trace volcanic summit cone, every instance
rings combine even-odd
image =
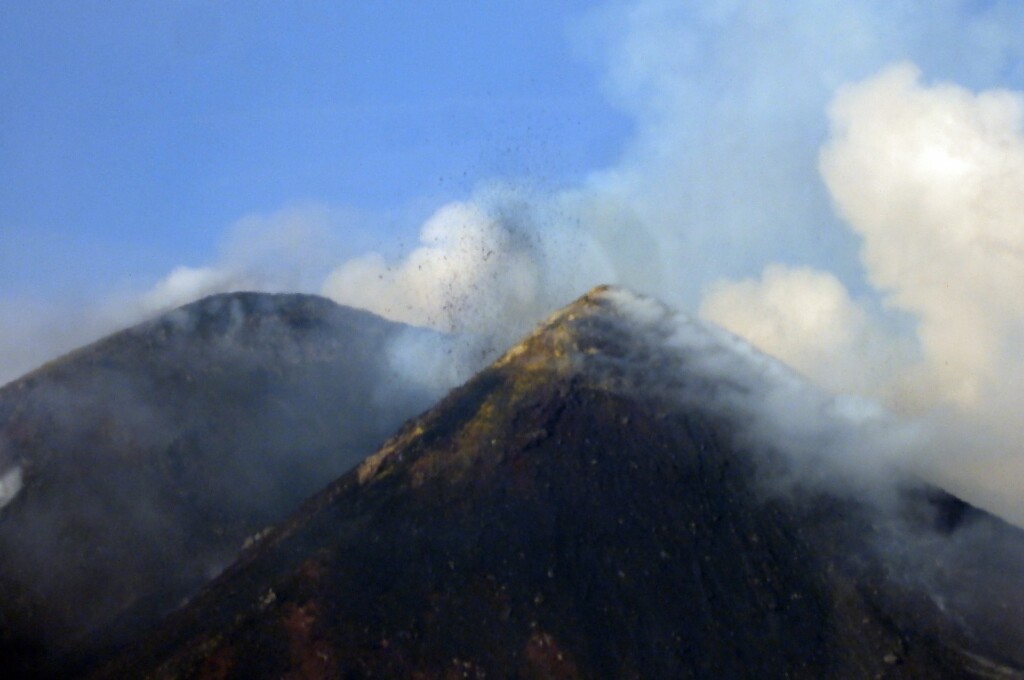
[[[894,567],[914,562],[886,557],[879,546],[888,535],[870,503],[812,488],[785,492],[764,483],[786,460],[744,443],[742,410],[724,408],[723,393],[747,394],[762,376],[745,383],[716,378],[707,368],[717,362],[747,362],[727,338],[691,323],[682,333],[659,305],[612,289],[598,289],[562,311],[495,363],[422,416],[408,423],[382,449],[313,498],[147,640],[105,666],[97,677],[210,678],[685,678],[1013,677],[1023,658],[1012,640],[978,636],[969,615],[953,614],[925,587]],[[973,511],[940,491],[901,492],[893,507],[907,517],[896,524],[926,542],[945,540]],[[1015,529],[1000,525],[1017,547],[1024,545]]]
[[[247,537],[288,516],[307,498],[374,450],[402,421],[426,407],[436,396],[396,374],[388,363],[388,345],[408,333],[432,335],[312,296],[239,293],[208,298],[107,338],[49,364],[0,390],[0,677],[63,674],[99,650],[131,639],[191,595],[238,556]]]

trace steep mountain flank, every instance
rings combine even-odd
[[[966,523],[995,521],[941,493],[907,481],[886,507],[817,485],[779,484],[791,463],[786,452],[754,442],[743,410],[722,396],[750,394],[764,376],[726,378],[708,370],[711,364],[749,362],[721,336],[692,326],[686,344],[657,336],[661,307],[615,290],[598,289],[550,319],[538,331],[422,416],[407,423],[383,448],[309,501],[151,636],[98,670],[95,677],[206,678],[503,678],[732,678],[1013,677],[1024,660],[1008,639],[982,638],[972,626],[991,612],[964,613],[936,595],[918,565],[931,562]],[[986,584],[983,564],[972,574],[951,558],[938,582],[962,594]],[[1012,546],[1024,546],[1019,531],[1000,524]],[[893,542],[909,550],[889,552]]]
[[[429,405],[436,395],[395,372],[388,363],[388,344],[408,333],[424,333],[313,296],[239,293],[211,297],[105,339],[46,366],[0,389],[0,667],[4,676],[62,673],[90,654],[136,635],[191,595],[236,557],[247,538],[296,509],[300,502],[375,449],[405,419]]]

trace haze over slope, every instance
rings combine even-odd
[[[5,674],[28,673],[66,660],[73,664],[97,650],[137,635],[195,592],[236,558],[247,538],[287,515],[305,498],[361,460],[406,419],[437,399],[436,389],[405,372],[395,349],[434,332],[398,325],[315,296],[242,293],[210,297],[80,350],[0,389],[0,591],[0,666]]]

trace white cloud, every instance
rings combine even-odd
[[[863,240],[863,261],[871,282],[884,293],[889,304],[913,314],[919,321],[919,336],[923,350],[944,396],[964,406],[980,403],[989,387],[1007,379],[1006,369],[1017,368],[1024,345],[1024,232],[1024,132],[1021,128],[1024,96],[1002,89],[975,94],[952,84],[922,85],[916,67],[901,63],[862,83],[842,88],[831,107],[834,135],[821,154],[821,171],[841,213]]]
[[[871,79],[840,89],[830,110],[834,133],[821,155],[821,171],[841,213],[863,241],[862,257],[869,279],[884,295],[887,303],[914,316],[924,363],[916,375],[920,394],[937,406],[952,405],[952,415],[941,424],[945,435],[935,443],[941,474],[962,490],[1024,517],[1024,505],[1012,480],[1024,478],[1024,428],[1020,416],[1024,379],[1024,237],[1024,95],[1006,90],[973,91],[948,83],[925,85],[917,68],[907,62],[888,68]],[[951,421],[961,436],[950,435]]]
[[[598,40],[602,48],[583,47],[605,70],[606,88],[612,100],[631,115],[637,127],[618,164],[593,173],[577,193],[585,223],[609,249],[625,284],[690,308],[698,305],[700,292],[709,280],[752,276],[772,262],[797,263],[831,271],[859,290],[860,277],[855,240],[831,212],[829,196],[817,173],[817,151],[828,136],[827,119],[822,115],[837,86],[861,79],[897,59],[910,57],[940,75],[987,83],[1006,72],[1006,64],[1024,55],[1011,27],[1024,20],[1024,6],[995,2],[981,8],[951,1],[918,6],[869,0],[799,0],[781,3],[717,0],[700,3],[651,0],[641,2],[611,3],[595,13],[576,37],[579,44]]]
[[[912,460],[919,471],[983,505],[1024,522],[1024,507],[1014,481],[1024,478],[1024,425],[1019,417],[1024,378],[1024,210],[1024,94],[1003,90],[974,92],[950,83],[923,84],[918,68],[902,62],[860,82],[840,88],[829,110],[833,133],[820,154],[820,170],[842,216],[862,241],[861,258],[868,278],[888,308],[910,316],[915,325],[901,337],[881,330],[884,320],[850,298],[846,288],[830,273],[800,268],[768,267],[760,280],[722,281],[710,290],[703,307],[704,314],[793,365],[830,389],[882,396],[892,408],[927,415],[934,438]],[[915,361],[908,361],[908,343],[916,345]]]

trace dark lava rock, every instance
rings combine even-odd
[[[980,640],[961,617],[952,615],[910,571],[913,561],[889,556],[880,548],[895,530],[879,521],[876,507],[853,496],[810,490],[773,494],[762,482],[770,456],[742,443],[737,413],[722,411],[712,393],[716,386],[630,333],[614,291],[599,289],[568,308],[426,414],[409,422],[381,450],[309,501],[156,632],[98,670],[97,678],[736,678],[1015,677],[1022,653],[998,640]],[[955,534],[962,510],[939,493],[910,492],[894,505],[900,531],[912,531],[917,546]],[[1019,547],[1021,532],[1005,528]],[[673,389],[692,397],[672,400]],[[985,585],[976,579],[960,591]]]
[[[295,510],[301,501],[373,451],[403,421],[429,405],[437,396],[390,369],[386,348],[403,333],[430,335],[314,296],[239,293],[211,297],[105,339],[46,366],[0,389],[0,497],[15,496],[0,509],[0,674],[7,677],[66,674],[99,651],[134,637],[190,596],[237,557],[246,539]]]

